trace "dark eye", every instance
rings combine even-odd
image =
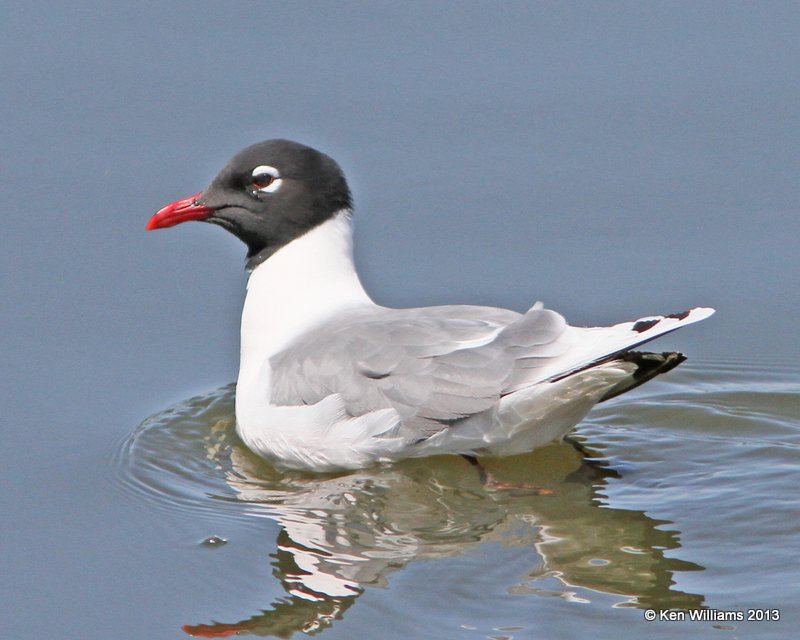
[[[253,170],[251,176],[251,185],[255,190],[263,192],[273,192],[279,188],[282,181],[278,171],[273,167],[265,165],[261,165]]]
[[[260,189],[269,186],[273,182],[275,178],[271,174],[267,173],[262,173],[254,176],[252,182],[253,186]]]

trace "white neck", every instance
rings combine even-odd
[[[339,310],[356,305],[373,304],[360,282],[353,263],[352,240],[352,224],[349,212],[342,210],[330,219],[284,246],[253,270],[249,279],[242,317],[241,331],[240,384],[247,375],[256,376],[267,359],[282,350],[296,338]]]

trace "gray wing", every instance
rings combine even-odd
[[[350,415],[357,416],[378,409],[393,407],[401,416],[403,427],[422,437],[435,433],[453,422],[494,407],[502,395],[523,386],[536,370],[566,349],[558,340],[567,326],[561,316],[538,305],[523,315],[509,310],[470,306],[448,306],[398,310],[377,307],[351,312],[317,329],[272,358],[272,403],[288,405],[313,404],[334,393],[340,394]]]

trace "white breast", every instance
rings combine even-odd
[[[289,462],[298,457],[324,457],[325,442],[329,442],[342,450],[342,437],[361,440],[392,428],[399,419],[393,409],[356,419],[348,419],[338,396],[332,395],[316,405],[297,407],[274,406],[271,402],[270,385],[273,373],[269,359],[304,334],[336,314],[356,306],[375,306],[363,288],[354,267],[352,252],[352,227],[349,212],[342,212],[283,247],[254,270],[250,277],[242,316],[240,365],[236,401],[237,431],[248,446],[265,456]],[[327,466],[321,458],[313,466],[320,468]]]

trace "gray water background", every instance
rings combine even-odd
[[[340,161],[353,187],[357,208],[357,259],[366,286],[379,303],[396,306],[470,302],[525,309],[538,298],[579,325],[608,323],[700,304],[718,308],[715,318],[658,343],[690,354],[696,371],[706,362],[723,386],[741,362],[753,386],[776,370],[791,389],[785,406],[787,441],[796,444],[799,271],[800,193],[800,7],[795,3],[694,2],[656,3],[223,3],[178,1],[169,3],[1,3],[0,161],[3,414],[1,614],[8,638],[181,638],[180,624],[225,616],[241,600],[242,615],[255,608],[252,583],[226,583],[226,603],[209,607],[214,580],[193,554],[206,531],[187,509],[144,508],[118,489],[116,465],[121,444],[145,418],[196,394],[208,393],[236,378],[239,310],[245,287],[241,245],[218,229],[196,223],[156,234],[143,233],[147,218],[161,205],[201,190],[232,153],[261,138],[290,137],[322,149]],[[424,629],[438,615],[404,599],[430,575],[412,567],[383,592],[371,591],[330,632],[341,637],[381,625],[385,597]],[[796,546],[757,545],[740,551],[769,565],[796,562]],[[773,493],[788,504],[797,499],[789,463]],[[243,566],[266,553],[243,538],[232,566]],[[649,453],[646,438],[614,452],[624,460]],[[733,577],[737,584],[762,580],[766,603],[776,581],[749,573]],[[605,637],[624,634],[626,618],[599,622]],[[682,531],[692,519],[677,503],[668,516]],[[739,487],[744,518],[757,517],[746,508],[752,477]],[[784,633],[787,627],[761,627],[750,638]],[[796,543],[797,520],[788,517],[784,528]],[[702,537],[725,533],[710,522]]]

